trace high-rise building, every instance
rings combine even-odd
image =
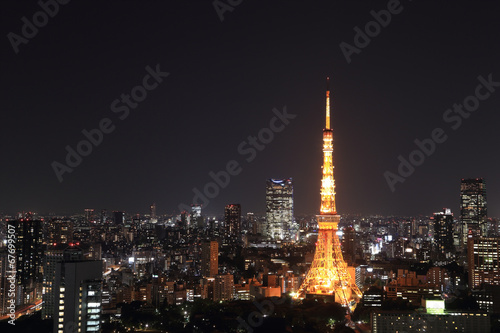
[[[483,237],[468,237],[468,250],[467,250],[469,277],[469,288],[477,288],[481,283],[485,283],[493,285],[500,285],[500,237],[491,238]]]
[[[102,262],[91,260],[72,260],[71,256],[56,264],[56,268],[54,288],[54,326],[53,333],[78,332],[99,332],[101,328],[102,300]]]
[[[203,277],[215,277],[218,273],[218,243],[219,242],[215,241],[202,242],[201,257],[201,273]]]
[[[124,225],[125,223],[125,213],[120,211],[113,211],[113,221],[115,225]]]
[[[265,234],[268,239],[275,241],[293,241],[295,237],[293,207],[293,185],[292,178],[286,179],[268,179],[266,182],[266,217]]]
[[[153,203],[150,207],[150,215],[151,219],[157,220],[155,219],[157,219],[156,212],[156,203]]]
[[[9,275],[8,271],[10,271],[8,263],[8,253],[5,249],[0,249],[0,316],[5,316],[8,312],[7,306],[10,304],[8,303],[9,297],[9,286],[10,284],[7,279]]]
[[[451,253],[454,252],[453,239],[453,215],[450,209],[445,208],[442,212],[438,212],[434,213],[431,219],[434,223],[434,248],[438,253],[438,257],[445,258],[449,258]]]
[[[487,237],[486,230],[487,209],[486,188],[486,184],[484,178],[475,178],[471,179],[461,179],[460,208],[460,218],[462,227],[461,230],[462,233],[461,238],[463,246],[467,246],[467,238],[469,234],[475,237],[480,236]]]
[[[191,209],[190,226],[194,227],[203,228],[204,226],[204,222],[202,214],[202,207],[201,205],[193,204],[192,206],[191,204]]]
[[[234,279],[232,274],[227,274],[223,275],[215,275],[213,301],[231,301],[234,297]]]
[[[343,229],[341,245],[342,245],[342,250],[343,256],[346,262],[350,264],[351,264],[355,261],[356,249],[356,233],[353,227],[352,226],[348,226]]]
[[[29,219],[21,219],[7,222],[15,228],[16,242],[16,280],[17,284],[16,299],[16,304],[30,304],[41,295],[41,288],[42,276],[42,259],[43,251],[42,247],[43,241],[42,220],[33,220]]]
[[[84,210],[84,215],[85,221],[87,224],[94,221],[94,209],[93,209],[88,208]]]
[[[225,233],[226,239],[228,239],[230,243],[239,243],[241,240],[241,208],[240,204],[230,204],[225,206],[224,218],[225,226]]]
[[[106,224],[107,218],[107,209],[101,209],[100,218],[100,222],[102,226],[105,222]]]
[[[250,233],[254,235],[255,235],[260,232],[258,223],[255,214],[251,212],[248,212],[246,216],[246,225]]]
[[[315,254],[311,266],[294,298],[315,297],[322,297],[328,300],[335,300],[350,311],[354,310],[362,295],[356,284],[354,268],[349,268],[343,258],[339,239],[337,232],[341,216],[337,214],[333,156],[333,131],[330,127],[330,92],[327,86],[326,97],[326,126],[323,130],[323,156],[322,183],[320,193],[321,199],[320,214],[316,216],[319,228]]]
[[[43,266],[43,297],[42,318],[46,319],[54,317],[55,301],[55,296],[54,285],[56,277],[56,264],[66,259],[67,260],[71,259],[76,260],[83,260],[84,257],[82,249],[72,244],[71,245],[65,244],[54,244],[52,245],[48,245],[44,255]]]

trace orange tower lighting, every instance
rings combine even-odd
[[[334,296],[336,301],[352,312],[362,295],[348,271],[346,262],[343,259],[340,243],[337,233],[340,217],[337,213],[335,201],[335,187],[333,159],[333,132],[330,126],[330,102],[329,79],[327,77],[326,106],[326,125],[323,131],[323,164],[321,194],[321,204],[320,213],[317,217],[319,227],[318,238],[316,245],[316,249],[313,261],[309,270],[297,293],[294,297],[298,299],[303,299],[306,295],[325,296]]]

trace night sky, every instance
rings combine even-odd
[[[402,1],[390,22],[347,62],[339,45],[344,42],[354,46],[355,26],[363,30],[374,19],[370,11],[387,10],[388,1],[231,1],[235,6],[220,18],[211,1],[72,1],[59,7],[59,11],[33,37],[18,45],[17,55],[8,36],[10,32],[22,37],[23,17],[33,23],[33,15],[42,9],[36,1],[2,1],[1,20],[1,117],[0,212],[9,213],[25,210],[62,213],[80,212],[87,208],[147,213],[149,205],[156,201],[159,213],[174,213],[181,203],[191,204],[194,188],[201,189],[212,180],[208,173],[224,170],[229,161],[236,160],[241,169],[206,207],[204,213],[221,214],[226,203],[241,203],[243,212],[265,212],[265,179],[293,177],[295,213],[318,213],[326,75],[331,79],[338,213],[428,215],[449,206],[458,216],[460,178],[483,177],[487,180],[489,216],[500,216],[500,191],[499,154],[500,86],[460,124],[442,119],[446,110],[474,95],[481,76],[500,83],[500,3],[496,1]],[[393,193],[383,175],[386,170],[397,174],[399,154],[406,158],[416,147],[414,139],[428,139],[435,128],[442,128],[447,137],[403,183],[397,183]],[[104,118],[114,129],[69,173],[63,173],[61,183],[52,167],[54,160],[65,165],[66,145],[75,148],[85,137],[81,131],[96,129]],[[288,113],[296,116],[248,163],[250,154],[239,154],[238,146],[270,125],[274,108],[282,113],[285,106]],[[146,98],[128,111],[114,112],[110,104],[142,83],[148,67],[165,72],[157,85],[151,77]],[[126,105],[119,100],[114,109]]]

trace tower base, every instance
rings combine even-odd
[[[334,303],[335,301],[335,296],[333,295],[329,295],[311,294],[306,294],[305,297],[306,295],[305,299],[321,299],[326,303]]]

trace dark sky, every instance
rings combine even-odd
[[[265,212],[265,178],[294,177],[296,213],[316,213],[319,209],[325,76],[331,76],[338,212],[343,213],[425,215],[450,206],[457,215],[461,177],[484,177],[487,181],[490,216],[500,216],[499,132],[500,108],[500,86],[455,130],[442,119],[447,109],[475,93],[479,75],[500,82],[500,3],[496,1],[401,1],[402,9],[348,64],[339,46],[342,41],[354,45],[355,27],[363,28],[373,18],[369,11],[386,9],[389,1],[243,1],[220,19],[211,1],[72,1],[59,7],[59,12],[15,53],[7,34],[22,34],[23,16],[33,23],[33,15],[42,9],[36,1],[3,1],[1,16],[1,117],[0,212],[11,213],[22,210],[65,213],[80,212],[87,208],[145,212],[154,200],[160,213],[174,212],[180,203],[191,204],[194,188],[202,189],[210,180],[209,172],[223,170],[231,159],[239,162],[242,169],[209,203],[205,213],[221,214],[226,203],[241,203],[243,212]],[[384,171],[397,172],[399,154],[407,157],[416,147],[413,140],[429,138],[434,128],[442,128],[448,138],[392,193],[384,177]],[[115,128],[59,183],[51,164],[55,161],[65,164],[66,146],[74,147],[85,138],[81,131],[97,128],[102,118],[109,118]],[[142,83],[148,65],[154,69],[158,63],[161,71],[170,73],[123,121],[110,108],[111,103]],[[282,111],[285,106],[288,112],[297,116],[249,163],[238,151],[238,145],[268,126],[275,108]]]

